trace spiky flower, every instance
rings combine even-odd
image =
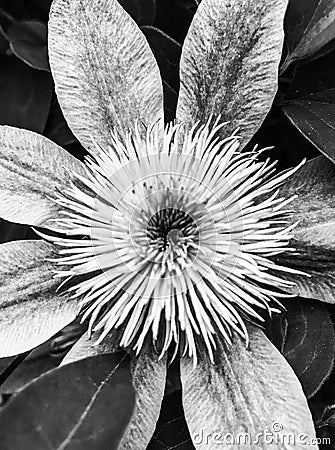
[[[0,246],[0,357],[12,357],[40,346],[74,320],[87,319],[89,329],[67,354],[63,363],[71,362],[80,382],[89,380],[90,407],[85,428],[67,427],[55,445],[86,436],[95,447],[105,446],[110,433],[115,444],[115,421],[107,421],[106,403],[114,403],[114,380],[125,379],[113,362],[118,343],[129,349],[130,376],[136,394],[130,422],[116,421],[126,427],[118,449],[147,449],[155,429],[165,392],[180,379],[183,412],[195,448],[215,448],[217,435],[235,437],[247,435],[265,449],[269,445],[258,438],[278,422],[286,436],[304,436],[315,442],[315,430],[303,390],[288,362],[256,324],[278,308],[286,291],[329,302],[331,286],[310,261],[316,250],[318,258],[332,243],[324,237],[333,218],[331,162],[310,161],[287,181],[293,169],[275,176],[275,164],[263,160],[257,148],[248,152],[245,147],[263,123],[276,96],[284,33],[284,21],[288,0],[202,0],[196,10],[182,46],[152,27],[139,28],[116,0],[53,0],[48,25],[48,55],[58,101],[70,130],[89,155],[84,164],[50,140],[31,131],[0,125],[0,218],[30,226],[43,232],[51,243],[38,239],[9,242]],[[176,364],[178,373],[166,371],[173,350],[186,354]],[[81,365],[76,360],[90,357],[93,376],[79,373]],[[308,278],[276,264],[306,268],[313,275]],[[179,84],[171,70],[181,49]],[[240,443],[220,440],[221,448],[238,448]],[[71,415],[77,417],[78,404],[70,401]],[[289,242],[294,242],[296,253],[277,255],[289,250]],[[158,53],[160,68],[149,46],[148,39]],[[103,425],[103,433],[91,433],[92,426]],[[163,124],[175,119],[177,125],[170,125],[164,132]],[[106,371],[101,368],[101,359],[107,362]],[[104,400],[96,406],[97,394]],[[289,205],[295,192],[300,195]],[[48,375],[40,381],[47,386]],[[275,442],[278,449],[287,443]],[[321,216],[326,204],[326,217]]]
[[[194,359],[195,365],[197,358],[196,340],[200,337],[205,344],[212,361],[216,333],[220,333],[228,343],[234,330],[248,341],[244,318],[263,321],[260,310],[277,311],[278,297],[287,296],[279,291],[290,284],[277,275],[286,269],[273,263],[268,257],[289,250],[287,244],[294,226],[290,223],[286,206],[291,199],[278,198],[277,188],[295,169],[273,176],[275,163],[258,161],[259,151],[239,152],[239,138],[235,134],[225,139],[220,138],[225,126],[217,121],[212,128],[208,125],[194,128],[182,136],[178,126],[168,126],[161,141],[157,127],[150,128],[142,140],[139,128],[122,143],[115,134],[111,134],[110,147],[103,148],[96,144],[96,155],[86,160],[87,178],[75,174],[68,191],[58,194],[56,202],[64,208],[53,231],[65,233],[66,237],[50,238],[62,247],[57,263],[62,266],[57,276],[69,278],[85,275],[85,280],[72,284],[73,297],[79,297],[84,319],[89,318],[90,330],[102,330],[99,342],[114,329],[122,327],[121,346],[130,347],[139,352],[147,336],[151,334],[154,343],[161,339],[161,356],[166,352],[171,343]]]

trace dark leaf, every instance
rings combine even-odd
[[[133,385],[136,392],[136,396],[134,412],[120,443],[118,450],[146,449],[147,446],[154,432],[157,421],[160,413],[166,379],[166,372],[167,358],[165,357],[159,360],[156,351],[147,344],[141,351],[137,358],[133,352],[130,357],[131,372]],[[101,343],[97,345],[100,333],[95,331],[89,336],[87,332],[73,347],[64,359],[62,364],[66,364],[86,357],[95,355],[108,354],[120,346],[118,344],[124,331],[124,326],[115,333],[111,333],[105,337]]]
[[[335,427],[335,405],[329,405],[327,406],[326,406],[322,414],[321,420],[317,423],[317,426],[320,427],[329,425],[330,426]]]
[[[2,26],[0,22],[0,55],[4,55],[8,49],[9,46],[8,41],[7,35],[6,35]]]
[[[1,22],[2,22],[6,25],[13,23],[15,21],[15,17],[13,16],[16,16],[19,8],[23,8],[24,6],[24,2],[27,0],[19,0],[15,2],[15,6],[14,5],[10,5],[10,3],[14,3],[9,0],[2,0],[0,6],[0,14]],[[18,5],[18,10],[14,7]]]
[[[310,100],[293,101],[287,104],[282,108],[285,114],[296,128],[326,156],[334,162],[335,162],[335,104],[330,103],[333,96],[335,99],[335,88],[327,93],[329,97],[322,97],[321,93],[315,100],[316,101]]]
[[[181,394],[181,390],[178,390],[173,393],[164,397],[160,415],[155,432],[146,450],[166,450],[170,449],[181,450],[194,450],[195,447],[193,446],[185,419],[183,410]]]
[[[10,372],[0,388],[0,393],[10,393],[15,392],[23,387],[34,379],[40,376],[44,373],[60,365],[61,362],[65,355],[85,331],[87,325],[81,324],[77,318],[75,321],[67,326],[53,337],[35,349],[27,356],[24,359],[14,371]],[[4,371],[17,357],[0,358],[0,372]]]
[[[155,23],[154,22],[155,27],[161,30],[167,34],[180,43],[183,42],[186,35],[194,14],[194,12],[182,6],[177,2],[173,0],[168,1],[164,0],[156,0],[157,5]]]
[[[202,0],[175,0],[177,5],[181,6],[181,7],[195,11],[196,9],[199,5],[201,1]]]
[[[179,88],[179,64],[182,46],[172,38],[157,28],[150,26],[145,26],[141,28],[147,39],[157,61],[163,81],[167,82],[171,88],[178,92]]]
[[[180,373],[179,360],[177,357],[173,362],[168,365],[167,376],[166,375],[165,395],[173,394],[172,393],[174,392],[181,389],[183,387],[181,386]]]
[[[295,68],[300,66],[304,67],[305,64],[310,64],[308,63],[314,62],[314,60],[322,58],[335,50],[335,36],[334,38],[321,48],[317,51],[310,57],[306,60],[300,62]]]
[[[164,104],[164,118],[167,123],[175,119],[178,96],[177,92],[173,89],[171,87],[167,82],[163,81]]]
[[[42,20],[45,22],[48,20],[48,15],[50,7],[52,0],[1,0],[2,11],[15,17],[15,19],[20,20],[28,19],[32,18]],[[1,7],[0,9],[0,15],[1,13]]]
[[[51,75],[42,71],[37,71],[31,68],[18,59],[11,57],[2,56],[0,59],[0,102],[1,106],[0,113],[0,125],[10,125],[31,130],[39,133],[43,132],[49,112],[52,92],[52,80]]]
[[[48,119],[43,133],[46,137],[63,147],[76,142],[76,139],[67,124],[65,120],[59,105],[57,101],[55,100],[52,105],[50,111]]]
[[[75,450],[96,449],[94,450],[116,449],[126,427],[132,415],[135,397],[130,378],[129,358],[122,352],[84,359],[51,371],[34,381],[16,395],[14,395],[0,414],[0,438],[2,450],[45,450],[45,448]]]
[[[9,222],[3,219],[0,219],[0,243],[3,243],[15,240],[35,239],[39,239],[39,236],[33,231],[31,227],[25,225],[14,223]]]
[[[317,418],[315,424],[317,434],[320,443],[319,448],[321,450],[334,450],[335,434],[335,405],[330,403],[326,407],[325,404],[329,403],[328,395],[329,395],[329,391],[325,392],[325,396],[322,401],[317,402],[315,397],[314,401],[318,407],[317,409],[316,416]],[[331,400],[334,401],[334,399]]]
[[[48,371],[60,365],[61,359],[52,358],[47,350],[42,354],[35,355],[33,354],[24,360],[9,376],[0,388],[1,394],[6,393],[12,393],[17,391],[36,378]],[[0,371],[4,368],[9,366],[9,364],[14,360],[13,356],[12,358],[6,358],[0,359]],[[39,353],[40,348],[36,349]],[[44,349],[47,346],[43,345]]]
[[[291,0],[286,14],[285,27],[288,53],[281,69],[282,73],[287,68],[292,61],[302,59],[311,56],[335,38],[335,0]]]
[[[167,122],[172,121],[175,117],[179,86],[179,64],[181,53],[181,45],[172,38],[157,28],[150,26],[143,26],[142,30],[146,37],[158,63],[163,82],[165,119]]]
[[[283,170],[297,165],[306,157],[310,159],[319,155],[320,153],[313,144],[306,140],[299,130],[294,127],[286,116],[282,112],[280,108],[275,105],[271,110],[260,128],[247,145],[246,150],[253,150],[256,144],[260,148],[270,148],[265,154],[273,160],[278,160],[277,170]]]
[[[1,394],[0,392],[0,407],[3,407],[9,400],[12,396],[14,394]]]
[[[9,28],[7,32],[10,42],[10,47],[13,53],[20,59],[31,67],[39,70],[50,71],[48,59],[47,42],[47,28],[44,23],[37,21],[23,21],[13,23]]]
[[[131,17],[135,20],[138,25],[149,25],[153,24],[155,18],[156,8],[156,0],[119,0],[119,2]]]
[[[298,69],[293,82],[286,96],[287,100],[283,104],[282,108],[285,114],[297,129],[326,156],[335,162],[335,70],[334,63],[335,51],[320,59]],[[308,76],[305,75],[308,70]]]
[[[314,395],[320,388],[331,372],[335,355],[335,338],[334,327],[326,308],[320,303],[306,299],[300,299],[296,298],[283,302],[287,310],[284,314],[279,315],[274,318],[270,327],[270,336],[273,342],[282,353],[294,370],[302,385],[305,394],[308,398]],[[285,333],[283,324],[287,323],[287,329]]]
[[[32,18],[40,20],[46,23],[48,21],[50,6],[52,2],[52,0],[26,0],[24,18]]]
[[[286,314],[279,314],[270,319],[268,325],[267,330],[267,334],[271,341],[278,349],[283,354],[287,335],[288,326],[288,322]]]
[[[2,365],[3,362],[5,367],[1,368],[0,377],[0,386],[4,385],[3,384],[8,378],[24,361],[29,355],[30,351],[26,351],[26,352],[20,354],[14,357],[10,358],[4,358],[0,360]]]

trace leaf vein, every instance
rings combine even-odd
[[[107,383],[125,359],[126,356],[123,356],[119,362],[103,381],[100,384],[83,412],[80,416],[78,421],[73,427],[61,444],[57,448],[56,450],[64,450],[71,441],[73,437],[77,432],[80,427],[86,418],[89,412],[97,397],[106,383]]]

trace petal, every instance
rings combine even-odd
[[[217,351],[215,364],[211,364],[208,359],[201,362],[195,369],[190,359],[182,358],[181,363],[181,377],[183,389],[183,402],[186,419],[194,445],[198,449],[216,448],[216,444],[221,444],[219,448],[233,450],[242,448],[243,441],[234,443],[233,439],[239,439],[239,435],[243,435],[250,439],[249,445],[244,444],[246,448],[269,449],[302,449],[307,446],[299,442],[300,436],[305,435],[308,442],[315,437],[312,418],[300,384],[293,371],[284,358],[259,329],[252,327],[250,331],[250,348],[246,348],[240,338],[236,338],[228,350],[220,341]],[[296,436],[294,445],[282,445],[267,441],[264,432],[273,433],[274,437]],[[312,445],[307,447],[315,449],[318,447]],[[278,436],[276,430],[283,430]]]
[[[291,292],[305,297],[312,298],[330,303],[335,303],[335,288],[334,284],[335,270],[335,165],[327,158],[322,155],[304,164],[282,187],[279,195],[288,198],[296,194],[296,198],[289,204],[293,215],[293,221],[298,223],[295,229],[294,238],[291,243],[295,251],[278,256],[276,260],[279,264],[303,271],[309,276],[286,273],[284,277],[296,282],[296,286],[292,287]]]
[[[117,450],[145,450],[154,432],[159,415],[164,394],[166,377],[167,363],[165,357],[158,362],[157,357],[149,348],[144,348],[138,357],[132,356],[132,380],[136,393],[136,404],[134,413],[126,431]],[[94,345],[98,337],[98,333],[94,333],[91,339],[88,338],[87,332],[71,350],[63,361],[66,364],[82,358],[112,352],[119,350],[116,336],[109,335],[98,345]]]
[[[77,306],[76,302],[63,295],[57,295],[55,291],[58,283],[53,277],[52,266],[46,259],[54,256],[53,246],[39,240],[33,241],[15,241],[0,245],[0,357],[7,357],[30,350],[46,341],[75,318],[77,311]]]
[[[213,113],[214,119],[219,113],[223,122],[230,122],[223,130],[229,136],[239,126],[244,145],[249,140],[260,126],[270,108],[277,89],[278,67],[281,55],[283,40],[283,20],[288,0],[263,0],[259,2],[251,0],[203,0],[199,6],[185,40],[181,60],[181,85],[177,109],[177,118],[191,125],[198,121],[205,123]]]
[[[47,197],[54,194],[56,188],[61,189],[67,185],[69,178],[69,174],[64,168],[72,169],[78,173],[83,174],[82,164],[62,148],[46,138],[36,133],[26,130],[8,126],[0,126],[0,216],[9,221],[37,226],[42,225],[49,219],[55,217],[59,207]]]
[[[52,6],[49,24],[49,58],[59,103],[70,128],[87,150],[92,149],[92,137],[103,146],[110,142],[110,130],[115,129],[123,136],[132,128],[137,120],[149,126],[163,117],[163,101],[162,84],[157,64],[144,36],[135,23],[116,0],[97,0],[93,2],[85,0],[55,0]]]

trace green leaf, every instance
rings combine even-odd
[[[24,448],[28,450],[45,450],[46,448],[74,450],[105,449],[116,450],[133,412],[135,396],[130,377],[129,361],[125,353],[114,353],[88,358],[51,371],[31,383],[27,387],[11,398],[7,405],[0,411],[0,433],[1,449],[6,450],[18,450]]]
[[[285,29],[287,46],[288,52],[285,60],[281,68],[282,73],[293,61],[312,56],[333,39],[335,38],[335,0],[290,0],[285,21]]]
[[[157,63],[144,36],[135,23],[116,0],[97,0],[93,2],[70,0],[55,0],[52,5],[48,31],[50,63],[54,79],[57,96],[65,118],[71,130],[86,149],[94,151],[93,139],[103,146],[110,145],[110,133],[113,129],[123,137],[132,129],[137,121],[148,126],[163,119],[163,97],[162,84]]]
[[[224,129],[226,134],[230,135],[239,127],[243,145],[247,143],[260,126],[270,108],[277,90],[277,74],[283,43],[283,23],[287,0],[265,0],[261,2],[255,2],[248,0],[203,0],[198,8],[184,43],[181,60],[181,85],[177,110],[177,118],[191,126],[198,121],[203,123],[209,120],[213,113],[213,120],[221,113],[221,122],[230,122]]]
[[[49,112],[51,102],[52,90],[52,79],[49,73],[41,71],[36,71],[21,61],[13,57],[4,56],[0,56],[0,125],[10,125],[28,129],[39,133],[43,132]]]
[[[30,131],[8,126],[0,126],[0,217],[13,222],[39,226],[47,226],[48,220],[57,216],[61,207],[51,200],[54,196],[57,189],[61,190],[67,187],[71,174],[65,169],[70,169],[79,174],[85,174],[82,163],[53,142],[38,134]]]
[[[44,23],[34,20],[28,21],[14,22],[7,31],[7,34],[10,40],[10,47],[13,53],[20,59],[31,67],[38,70],[50,71],[47,48],[47,28]]]
[[[286,312],[274,317],[271,324],[272,335],[277,331],[275,339],[277,348],[281,351],[295,372],[302,385],[305,395],[309,398],[313,396],[321,387],[330,374],[332,370],[335,357],[335,338],[334,327],[330,317],[324,305],[314,301],[310,301],[306,299],[293,299],[282,302],[286,308]],[[284,329],[286,323],[286,332],[278,336],[278,328]]]
[[[295,251],[276,256],[275,260],[282,265],[303,271],[306,275],[285,273],[285,277],[297,283],[289,291],[307,298],[312,298],[334,304],[335,298],[334,280],[335,276],[335,198],[334,191],[335,167],[333,163],[323,156],[321,156],[309,161],[298,170],[280,189],[279,195],[287,198],[297,195],[290,205],[292,210],[292,221],[298,221],[291,244]]]
[[[143,0],[145,1],[137,0],[119,0],[119,2],[128,14],[135,20],[138,25],[152,25],[154,21],[155,17],[156,9],[156,0]]]
[[[136,401],[134,413],[120,444],[117,450],[145,449],[147,446],[154,432],[159,415],[164,394],[166,377],[167,364],[166,357],[158,360],[157,356],[150,347],[146,347],[141,350],[140,356],[131,355],[131,364],[132,380],[136,393]],[[99,345],[94,345],[99,336],[99,333],[93,333],[92,339],[89,339],[87,333],[76,343],[64,360],[65,364],[90,356],[97,355],[101,355],[118,349],[118,329],[107,335]]]
[[[245,448],[267,449],[271,448],[263,433],[273,433],[274,438],[279,437],[275,431],[282,430],[284,435],[305,436],[308,443],[315,437],[312,418],[300,384],[293,371],[283,357],[258,328],[249,327],[250,345],[247,349],[241,338],[236,336],[231,346],[218,342],[214,365],[205,356],[194,369],[191,359],[181,358],[181,377],[183,388],[183,402],[186,419],[194,445],[199,449],[214,448],[217,444],[222,449],[237,450],[241,449],[241,442],[224,441],[224,436],[236,437],[240,434],[247,435],[251,441]],[[301,449],[305,446],[296,441],[295,449]],[[280,442],[272,448],[279,449],[284,448]],[[309,445],[310,449],[317,449],[317,445]],[[275,430],[274,424],[280,424]]]
[[[0,357],[6,357],[25,352],[34,348],[46,341],[66,325],[74,320],[77,314],[77,302],[66,295],[60,295],[55,292],[59,282],[53,277],[54,265],[46,260],[55,256],[52,246],[40,240],[34,241],[15,241],[0,245]]]

